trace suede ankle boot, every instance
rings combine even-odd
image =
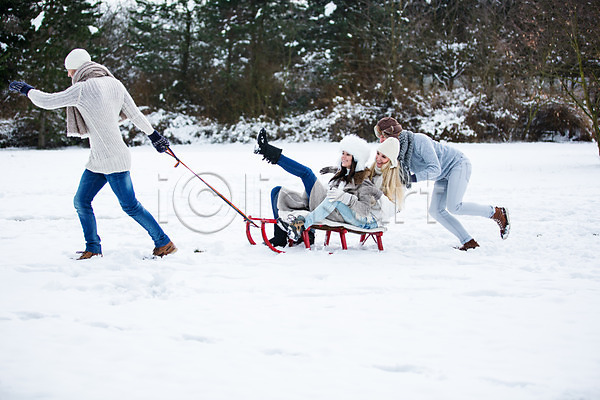
[[[153,255],[155,256],[162,257],[174,253],[178,250],[171,240],[170,242],[163,246],[159,247],[155,247],[153,250]]]
[[[96,256],[102,257],[102,254],[100,253],[95,253],[87,251],[78,252],[79,255],[80,253],[80,257],[76,259],[79,260],[84,260],[89,259]]]
[[[508,237],[510,230],[510,223],[508,211],[505,207],[495,207],[494,213],[491,218],[499,225],[501,238],[504,240]]]
[[[474,239],[472,239],[470,240],[462,245],[462,246],[456,248],[462,251],[466,251],[470,249],[474,249],[480,246],[479,245]]]

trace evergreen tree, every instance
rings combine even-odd
[[[0,3],[0,77],[1,81],[7,83],[12,80],[17,79],[23,63],[23,52],[27,47],[32,35],[36,29],[33,23],[40,13],[39,5],[34,2],[25,2],[18,0],[5,0]]]
[[[200,16],[200,2],[183,0],[158,2],[143,0],[136,0],[137,8],[131,12],[130,20],[131,44],[134,54],[130,62],[131,67],[136,71],[140,72],[135,88],[138,93],[142,94],[150,92],[155,98],[146,98],[145,104],[151,104],[157,107],[176,110],[182,107],[186,108],[197,99],[193,97],[195,80],[198,76],[196,67],[201,45],[197,37],[201,29]]]
[[[286,92],[286,85],[291,84],[288,74],[297,56],[297,31],[295,23],[297,5],[291,1],[238,1],[219,0],[207,3],[203,10],[203,20],[204,26],[202,38],[210,44],[207,48],[210,52],[208,56],[212,70],[207,83],[213,89],[209,95],[211,107],[208,114],[227,122],[235,121],[241,115],[252,117],[263,115],[272,118],[280,117],[285,111],[286,99],[290,94]]]
[[[322,0],[310,2],[309,11],[310,30],[307,36],[313,37],[311,50],[316,53],[316,59],[325,60],[320,64],[321,82],[317,82],[319,87],[327,87],[329,96],[358,97],[375,98],[389,105],[401,92],[403,81],[409,80],[409,76],[400,72],[407,66],[408,39],[409,25],[405,23],[405,5],[395,0],[368,0],[333,2]]]
[[[24,80],[35,87],[47,92],[55,92],[63,90],[71,84],[64,66],[64,59],[70,50],[77,47],[85,48],[89,46],[97,15],[97,4],[91,4],[85,0],[44,0],[36,3],[41,14],[37,18],[38,28],[30,36],[28,47],[24,52],[22,69]],[[54,111],[41,110],[36,107],[30,106],[28,113],[29,124],[26,129],[26,133],[37,133],[37,147],[42,148],[63,144],[66,140],[65,135],[64,110]],[[88,49],[93,56],[93,49]]]

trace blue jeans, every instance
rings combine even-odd
[[[315,224],[321,222],[325,219],[336,209],[338,210],[346,223],[362,228],[369,229],[376,228],[378,225],[376,221],[373,217],[357,218],[353,211],[345,204],[339,201],[332,202],[327,199],[325,199],[311,212],[305,217],[305,228]]]
[[[493,215],[494,207],[490,205],[484,205],[462,201],[470,178],[472,168],[469,160],[464,157],[461,162],[453,167],[447,178],[435,182],[429,210],[430,215],[438,221],[443,226],[458,238],[462,245],[473,238],[466,230],[463,226],[452,214],[478,216],[489,218]]]
[[[314,185],[317,180],[316,176],[311,169],[281,154],[277,164],[278,165],[291,174],[300,178],[302,182],[308,197],[310,197],[311,192]],[[277,186],[272,189],[271,194],[271,203],[274,217],[277,218],[279,217],[277,205],[278,197],[282,186]]]
[[[108,182],[111,188],[117,197],[122,208],[125,213],[130,216],[142,226],[149,234],[154,242],[155,247],[160,247],[165,245],[170,242],[169,238],[164,232],[152,215],[141,205],[135,196],[129,171],[107,174],[95,173],[86,169],[81,178],[77,192],[74,198],[74,205],[79,217],[83,230],[86,243],[86,251],[94,253],[101,253],[100,237],[97,232],[97,226],[95,216],[91,204],[95,196],[104,186]]]

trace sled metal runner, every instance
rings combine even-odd
[[[348,250],[347,246],[346,233],[351,233],[360,234],[360,246],[364,245],[370,237],[373,239],[377,245],[379,251],[383,251],[382,236],[386,229],[385,227],[370,229],[365,229],[346,224],[330,221],[325,223],[313,225],[304,231],[302,237],[305,247],[310,249],[309,232],[311,229],[322,230],[326,231],[325,246],[329,245],[332,231],[339,233],[341,245],[343,250]],[[256,241],[252,238],[251,225],[257,226],[255,222],[260,223],[260,228],[263,241],[271,250],[277,253],[284,253],[284,251],[278,249],[270,243],[266,230],[267,224],[276,224],[278,220],[270,218],[254,218],[250,216],[246,222],[246,233],[248,240],[251,245],[257,245]]]

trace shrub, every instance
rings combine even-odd
[[[530,141],[591,141],[593,136],[591,122],[582,111],[567,104],[557,103],[550,103],[542,106],[534,116],[529,125],[529,129],[524,134],[523,140]]]

